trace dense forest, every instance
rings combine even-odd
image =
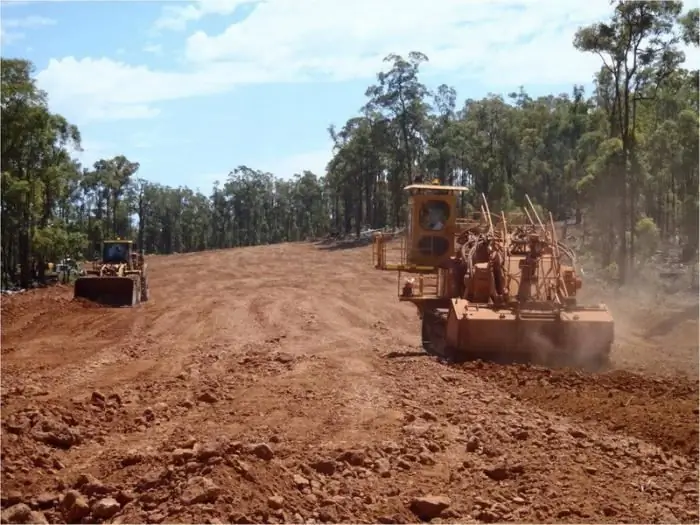
[[[328,127],[335,146],[325,174],[271,174],[241,165],[207,195],[182,187],[174,188],[139,179],[139,163],[123,156],[98,161],[92,166],[83,166],[69,153],[81,144],[79,129],[49,109],[49,95],[36,87],[30,61],[2,58],[1,171],[2,282],[26,285],[41,275],[44,264],[67,256],[91,258],[100,240],[117,236],[133,238],[146,253],[171,253],[292,241],[334,233],[358,234],[363,227],[400,226],[405,217],[403,186],[419,177],[470,186],[475,191],[463,204],[467,209],[483,191],[494,209],[508,209],[522,205],[526,193],[557,219],[582,220],[591,233],[592,249],[603,267],[614,265],[623,283],[634,263],[648,255],[649,239],[673,239],[682,246],[689,260],[698,256],[698,70],[687,70],[681,44],[698,45],[698,9],[685,12],[682,3],[638,1],[612,4],[610,19],[578,30],[572,41],[577,51],[599,55],[601,64],[591,95],[575,85],[570,93],[531,98],[523,89],[505,96],[494,94],[460,103],[454,88],[443,84],[432,90],[421,81],[420,68],[429,58],[419,52],[385,57],[386,66],[366,92],[366,104],[342,126]]]

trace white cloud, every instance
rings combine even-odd
[[[39,85],[48,91],[57,109],[79,124],[88,119],[143,118],[157,115],[156,102],[224,92],[240,84],[324,80],[373,79],[387,54],[421,50],[431,59],[423,71],[448,73],[469,77],[495,90],[514,89],[517,85],[586,83],[600,66],[598,56],[576,52],[571,42],[577,27],[610,17],[611,9],[608,0],[588,0],[584,2],[566,2],[559,0],[484,1],[450,0],[382,0],[358,0],[351,2],[336,0],[268,0],[257,4],[249,17],[218,34],[197,31],[186,40],[185,53],[188,62],[184,69],[173,71],[155,70],[105,58],[54,58],[38,76]],[[205,0],[180,6],[167,6],[158,27],[179,28],[208,14],[231,14],[241,2],[237,0]]]
[[[149,44],[145,46],[144,45],[143,51],[149,53],[157,55],[160,55],[162,52],[162,45],[160,44]]]
[[[250,0],[199,0],[186,5],[168,6],[164,7],[161,15],[156,21],[154,25],[154,29],[184,30],[189,22],[196,21],[208,15],[226,15],[233,14],[238,7],[245,3],[251,3]]]
[[[33,28],[57,24],[55,20],[45,17],[32,15],[23,18],[13,19],[3,19],[1,24],[5,27],[10,28]]]
[[[25,37],[24,33],[18,32],[9,32],[4,28],[0,25],[0,43],[4,45],[8,45],[14,42],[24,39]]]
[[[113,120],[143,118],[150,118],[159,114],[159,109],[153,107],[152,103],[222,92],[241,82],[269,82],[277,78],[273,73],[260,71],[252,65],[241,69],[235,64],[210,64],[188,72],[166,71],[155,71],[143,66],[134,66],[107,58],[85,58],[79,60],[71,56],[63,59],[50,59],[46,68],[37,74],[38,85],[49,93],[52,108],[78,124],[96,120]],[[84,82],[84,78],[90,78],[92,82]]]
[[[7,18],[3,17],[0,21],[0,43],[7,45],[25,38],[25,33],[21,29],[30,29],[47,26],[55,25],[56,21],[46,17],[32,15],[22,18]],[[3,7],[7,6],[3,3]],[[7,5],[13,5],[12,3]]]
[[[79,123],[92,120],[101,120],[147,118],[155,116],[160,111],[149,104],[157,101],[170,100],[202,94],[203,90],[196,75],[173,72],[154,72],[143,66],[133,66],[106,58],[76,60],[73,56],[59,60],[51,59],[45,69],[37,74],[37,83],[49,92],[52,106],[67,117]],[[84,82],[83,78],[90,78],[91,82]]]
[[[286,77],[290,68],[297,74],[318,75],[337,80],[373,75],[386,55],[393,52],[404,54],[412,50],[422,50],[431,60],[430,68],[442,70],[464,70],[483,68],[477,76],[485,82],[509,81],[517,75],[516,84],[539,78],[540,70],[552,69],[558,81],[566,81],[583,66],[587,80],[594,59],[573,50],[571,39],[577,27],[608,15],[611,9],[607,0],[595,0],[575,3],[552,0],[521,2],[519,9],[504,1],[472,2],[460,0],[414,1],[409,9],[405,0],[357,0],[353,2],[321,0],[271,0],[260,4],[243,22],[232,25],[216,36],[199,30],[187,39],[186,56],[193,63],[229,62],[252,63],[268,70],[279,71]],[[557,68],[544,68],[543,57],[558,64]],[[558,73],[561,62],[573,62],[574,66]],[[518,50],[527,40],[527,53]],[[513,60],[507,60],[508,53],[517,53]],[[492,62],[494,55],[499,57],[499,63]]]

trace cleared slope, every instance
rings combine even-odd
[[[596,377],[571,372],[475,364],[450,368],[422,354],[417,347],[419,324],[413,309],[397,304],[395,275],[372,270],[367,249],[325,250],[305,243],[151,258],[152,301],[136,309],[107,309],[71,301],[71,288],[41,290],[2,300],[2,508],[20,501],[42,511],[49,521],[197,522],[418,521],[412,499],[426,495],[449,496],[449,505],[435,521],[638,521],[698,521],[697,376],[647,377],[620,371]],[[678,329],[667,352],[687,370],[697,369],[697,353],[678,352]],[[644,371],[657,362],[657,352],[639,352],[633,369]],[[629,343],[617,349],[623,366],[635,355]],[[422,502],[433,511],[448,501]],[[682,344],[698,347],[688,334]],[[662,332],[653,343],[664,347]]]

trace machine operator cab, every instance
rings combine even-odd
[[[112,240],[103,242],[102,257],[103,263],[108,264],[127,264],[132,258],[132,241],[124,240]]]
[[[411,184],[404,189],[409,192],[409,202],[406,250],[406,262],[411,265],[439,267],[444,265],[454,254],[455,246],[454,235],[456,231],[457,199],[457,194],[468,190],[468,188],[459,186],[443,186],[435,179],[431,184]]]

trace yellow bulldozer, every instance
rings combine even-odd
[[[86,270],[85,275],[80,277],[75,281],[74,292],[74,297],[112,306],[134,306],[149,299],[149,288],[146,263],[143,254],[134,251],[133,241],[117,239],[104,241],[101,248],[101,260],[93,261],[91,269]]]
[[[576,293],[583,285],[575,270],[576,262],[574,252],[559,240],[551,214],[545,225],[529,198],[524,213],[509,215],[491,213],[485,195],[480,210],[464,218],[458,217],[458,195],[469,190],[465,187],[440,185],[436,181],[432,184],[414,184],[404,188],[409,194],[408,222],[405,237],[391,243],[380,233],[375,235],[372,255],[375,268],[398,272],[398,300],[415,304],[422,322],[422,344],[426,351],[451,360],[477,358],[501,362],[525,362],[548,365],[574,366],[597,370],[607,365],[614,337],[614,320],[605,305],[584,306],[577,303]]]

